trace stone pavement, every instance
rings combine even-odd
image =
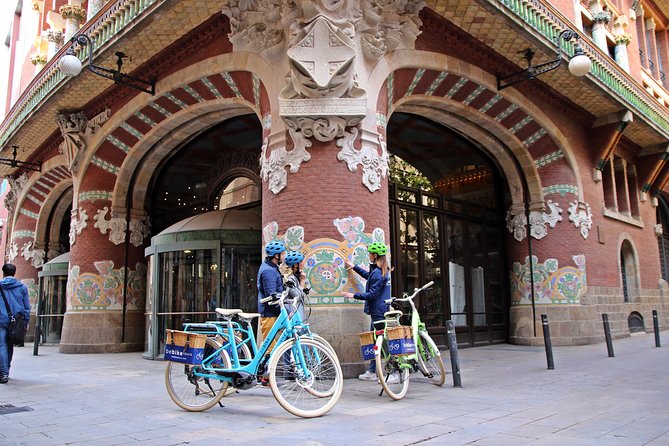
[[[0,407],[7,404],[31,410],[5,414],[6,408],[0,408],[0,445],[110,445],[133,444],[149,445],[276,444],[305,445],[459,445],[669,445],[669,345],[657,349],[651,333],[613,341],[616,358],[608,358],[605,344],[554,348],[556,370],[548,371],[543,347],[514,346],[506,344],[460,350],[463,388],[453,388],[450,372],[442,389],[414,376],[406,398],[397,402],[379,394],[379,384],[346,379],[341,400],[329,414],[317,419],[303,419],[292,416],[278,405],[268,388],[257,387],[223,399],[224,408],[216,407],[201,413],[189,413],[178,408],[167,395],[163,381],[164,362],[144,360],[139,353],[59,355],[57,347],[40,347],[40,356],[32,356],[32,344],[16,350],[9,385],[0,385]],[[669,344],[668,332],[663,332],[664,342]]]

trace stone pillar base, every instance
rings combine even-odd
[[[126,313],[125,336],[123,340],[123,313],[119,311],[100,311],[98,312],[69,312],[65,314],[59,350],[62,353],[101,353],[143,351],[144,347],[144,313],[135,311]]]
[[[541,320],[541,314],[547,314],[552,345],[582,345],[603,342],[604,338],[601,320],[601,316],[598,312],[596,306],[584,305],[536,305],[534,326],[536,327],[536,336],[534,336],[532,307],[528,305],[515,306],[510,309],[510,327],[509,342],[513,344],[526,345],[543,345],[544,341]]]
[[[362,361],[358,333],[368,331],[370,322],[369,316],[363,313],[363,305],[346,305],[348,306],[312,307],[312,313],[309,320],[311,330],[326,339],[334,347],[339,359],[345,379],[355,377],[366,369],[367,363]]]

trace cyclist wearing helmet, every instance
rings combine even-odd
[[[389,308],[385,301],[390,298],[390,281],[389,277],[390,269],[386,256],[388,252],[387,246],[380,242],[374,242],[368,246],[369,258],[370,263],[369,272],[347,260],[345,260],[346,269],[352,269],[366,280],[365,292],[357,293],[343,292],[343,297],[352,298],[365,301],[364,312],[371,316],[370,330],[375,330],[374,322],[384,320],[384,314]],[[367,381],[374,381],[377,379],[376,372],[376,365],[374,360],[372,360],[368,370],[358,378]]]
[[[274,293],[279,293],[284,290],[282,276],[279,270],[279,266],[282,262],[284,253],[286,249],[283,243],[276,241],[272,241],[265,246],[266,257],[259,269],[257,278],[258,298],[258,311],[261,315],[260,319],[261,331],[264,340],[280,313],[280,308],[275,305],[261,304],[260,300]]]
[[[285,267],[284,278],[286,287],[290,288],[290,296],[293,300],[294,304],[290,306],[290,311],[296,309],[300,312],[300,316],[304,319],[304,305],[306,297],[304,290],[306,275],[301,269],[301,263],[304,259],[304,255],[298,251],[290,251],[286,253],[284,260]]]

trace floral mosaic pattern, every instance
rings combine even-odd
[[[109,260],[93,262],[98,274],[85,272],[80,274],[80,267],[76,265],[70,268],[67,287],[68,302],[67,310],[119,310],[123,308],[123,292],[124,268],[114,269],[114,261]],[[126,293],[128,310],[142,310],[145,306],[145,287],[147,270],[146,265],[137,262],[135,270],[128,269],[128,283]]]
[[[24,279],[20,281],[27,287],[28,291],[29,299],[31,307],[31,312],[35,314],[36,310],[38,301],[38,285],[35,280],[36,279]]]
[[[572,257],[575,266],[567,266],[560,268],[557,259],[548,259],[543,263],[539,263],[537,256],[532,256],[532,263],[535,299],[535,303],[542,304],[580,304],[587,292],[586,267],[585,255],[581,254]],[[531,305],[532,301],[529,257],[525,257],[525,263],[514,262],[511,274],[511,295],[512,305]]]
[[[303,267],[311,290],[309,297],[312,304],[350,304],[363,302],[352,299],[346,299],[341,295],[342,291],[356,292],[364,289],[364,280],[354,273],[346,270],[344,260],[348,259],[364,267],[368,264],[368,256],[366,246],[375,241],[385,242],[385,232],[380,228],[376,228],[370,233],[365,232],[365,224],[362,217],[348,217],[336,219],[332,222],[342,236],[342,240],[323,238],[317,239],[304,243],[304,229],[300,226],[289,227],[284,234],[280,236],[277,222],[270,222],[263,230],[264,243],[276,240],[283,242],[289,250],[300,250],[305,256]]]

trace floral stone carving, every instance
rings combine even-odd
[[[305,134],[297,129],[289,127],[289,133],[293,142],[294,147],[291,151],[286,150],[285,146],[272,150],[268,157],[267,154],[269,143],[267,139],[264,140],[261,152],[260,164],[261,166],[261,177],[263,181],[268,182],[268,189],[276,195],[287,186],[287,176],[286,167],[290,165],[290,173],[297,173],[302,162],[308,161],[311,157],[306,148],[311,147],[312,143],[307,138]]]
[[[22,173],[18,178],[15,178],[10,176],[8,177],[9,187],[9,191],[5,194],[4,204],[10,215],[12,215],[14,211],[18,198],[26,187],[29,179],[26,173]]]
[[[71,210],[71,221],[69,235],[70,245],[72,246],[76,241],[76,236],[80,234],[87,225],[88,216],[85,210],[81,208]]]
[[[129,225],[130,235],[130,243],[136,247],[140,246],[144,243],[144,239],[150,234],[149,226],[148,217],[143,217],[131,218]]]
[[[580,202],[577,200],[570,204],[568,211],[570,215],[569,217],[569,221],[573,222],[576,228],[580,228],[580,232],[583,238],[587,240],[592,224],[592,212],[590,206],[586,203]]]
[[[551,199],[545,202],[549,212],[541,211],[531,211],[529,217],[531,236],[536,239],[543,239],[547,234],[547,223],[550,228],[554,228],[558,222],[562,220],[561,214],[562,210],[557,203],[553,203]],[[522,209],[515,212],[510,209],[507,213],[507,228],[517,241],[522,241],[527,235],[526,227],[527,219]]]
[[[379,141],[381,149],[381,156],[375,147],[369,147],[364,144],[359,151],[353,146],[359,132],[357,128],[352,128],[350,132],[345,132],[344,136],[335,143],[342,149],[337,155],[337,159],[346,162],[349,170],[352,172],[357,172],[358,165],[362,165],[362,182],[372,193],[380,189],[382,179],[388,175],[388,155],[383,138],[379,134]]]
[[[94,227],[100,230],[101,234],[105,234],[110,231],[109,240],[116,245],[118,245],[125,242],[126,224],[126,219],[123,217],[115,217],[111,215],[109,219],[105,219],[110,210],[106,205],[103,209],[97,210],[96,215],[93,217],[95,221]]]

